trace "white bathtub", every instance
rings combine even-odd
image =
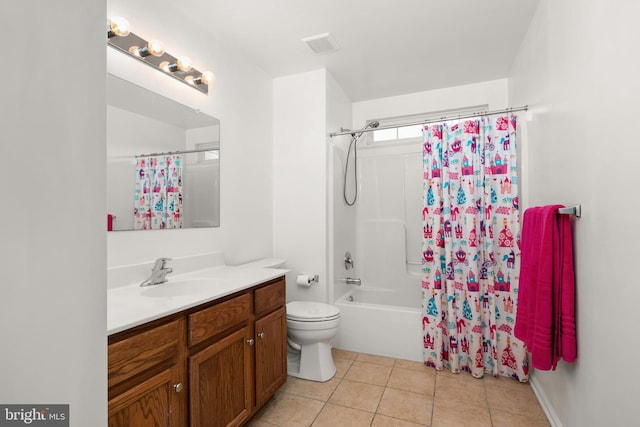
[[[388,289],[362,286],[354,288],[336,300],[335,305],[340,309],[341,319],[337,335],[333,342],[334,347],[345,350],[423,362],[423,340],[422,333],[420,288],[415,292],[406,292],[402,293]]]

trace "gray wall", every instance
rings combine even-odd
[[[105,1],[60,0],[55,2],[3,2],[0,23],[4,37],[3,56],[6,60],[0,81],[0,180],[3,184],[0,221],[0,403],[70,404],[72,426],[106,426],[107,389],[106,360],[106,332],[105,151],[106,102],[105,89]]]

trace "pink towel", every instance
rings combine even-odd
[[[520,280],[518,298],[518,304],[514,334],[526,344],[531,354],[532,364],[535,368],[543,370],[555,369],[557,362],[561,358],[568,362],[574,361],[576,356],[575,322],[574,311],[574,276],[570,221],[568,216],[556,214],[560,204],[527,209],[524,214],[522,236]]]

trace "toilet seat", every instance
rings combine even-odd
[[[286,304],[287,310],[287,319],[299,322],[324,322],[334,320],[340,317],[340,312],[338,308],[334,306],[317,302],[297,301],[293,301]]]

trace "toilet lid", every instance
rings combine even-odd
[[[287,310],[287,318],[299,321],[315,321],[332,320],[337,318],[340,316],[340,312],[338,308],[334,306],[317,302],[293,301],[286,304]]]

